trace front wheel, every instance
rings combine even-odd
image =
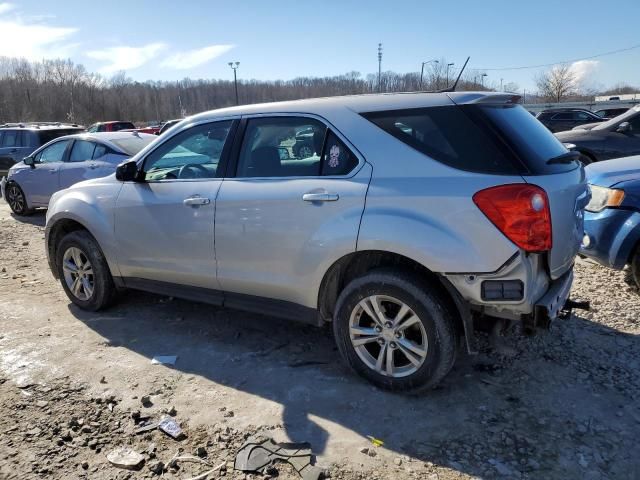
[[[370,273],[351,282],[339,296],[333,326],[338,348],[345,362],[359,374],[380,388],[399,391],[420,390],[433,388],[443,379],[453,366],[456,354],[456,339],[453,316],[440,292],[410,274],[398,273],[384,270]]]
[[[56,261],[59,277],[63,288],[69,299],[76,305],[84,310],[97,311],[110,305],[114,299],[116,290],[107,262],[96,241],[88,232],[80,230],[71,232],[62,238],[56,250]]]
[[[12,210],[16,215],[25,216],[32,214],[33,210],[28,208],[27,202],[24,193],[18,184],[12,182],[6,185],[6,190],[5,194],[7,202]]]

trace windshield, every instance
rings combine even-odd
[[[518,105],[489,105],[475,106],[471,105],[470,109],[478,108],[498,130],[501,136],[517,154],[517,156],[531,174],[545,174],[566,171],[576,168],[576,162],[548,165],[546,161],[567,153],[567,149],[543,124],[532,116],[522,107]]]
[[[150,136],[140,136],[132,134],[130,137],[116,139],[110,141],[115,145],[122,151],[130,156],[132,156],[139,152],[140,150],[157,138],[157,137],[149,135]]]
[[[628,121],[632,118],[636,116],[640,111],[640,106],[637,106],[630,109],[624,113],[609,120],[599,124],[592,130],[604,130],[614,126],[624,121]]]

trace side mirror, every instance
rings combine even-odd
[[[139,181],[139,173],[137,165],[135,161],[130,160],[120,164],[116,167],[116,179],[120,181],[126,182],[135,181]]]
[[[631,132],[631,126],[629,122],[621,122],[616,129],[616,132],[621,133],[627,133]]]
[[[26,166],[27,165],[31,166],[31,168],[35,168],[35,164],[34,159],[32,156],[28,156],[24,158],[23,157],[23,162]]]

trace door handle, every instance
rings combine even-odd
[[[49,170],[51,174],[54,174],[58,172],[58,169],[51,169]]]
[[[327,202],[336,201],[339,199],[339,195],[334,193],[306,193],[302,196],[303,201],[310,202]]]
[[[205,197],[197,196],[193,196],[187,198],[183,200],[183,204],[186,206],[194,206],[205,205],[210,204],[210,199]]]
[[[89,168],[91,169],[95,169],[97,168],[97,164],[95,163],[91,163],[90,165],[89,163]]]
[[[15,147],[14,149],[12,149],[8,152],[11,153],[16,153],[18,151]]]

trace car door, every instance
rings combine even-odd
[[[236,301],[247,309],[251,298],[266,297],[316,308],[317,287],[323,274],[336,259],[355,250],[358,230],[372,169],[343,138],[339,137],[324,121],[314,116],[277,116],[254,117],[243,120],[244,130],[242,144],[236,146],[235,166],[230,166],[232,174],[222,182],[216,205],[215,239],[218,279],[225,294],[225,305],[234,306]],[[299,157],[293,152],[297,131],[312,130],[312,148]]]
[[[19,147],[19,131],[15,130],[4,130],[0,132],[0,172],[7,172],[11,166],[16,163],[16,159],[18,155]]]
[[[222,169],[230,143],[227,139],[233,136],[234,120],[228,119],[191,126],[173,135],[150,152],[138,162],[144,173],[144,181],[124,182],[118,198],[115,213],[115,234],[118,245],[118,263],[120,272],[127,286],[154,290],[179,287],[178,285],[207,289],[205,294],[211,296],[208,300],[215,301],[217,286],[214,244],[214,224],[215,202],[222,179]]]
[[[630,129],[625,132],[618,132],[617,129],[622,122],[617,123],[615,126],[611,127],[603,143],[603,154],[600,155],[601,159],[608,159],[634,155],[640,155],[640,111],[636,115],[626,118],[624,121],[629,123]]]
[[[81,181],[93,178],[96,166],[95,162],[93,162],[93,155],[97,145],[92,141],[76,139],[70,148],[70,152],[67,159],[60,167],[59,180],[61,190]]]
[[[71,143],[71,139],[62,139],[53,142],[38,152],[34,157],[34,161],[33,168],[29,169],[21,186],[29,199],[29,203],[35,205],[47,205],[52,194],[59,189],[59,173],[60,169],[67,157],[68,153],[68,148]]]

